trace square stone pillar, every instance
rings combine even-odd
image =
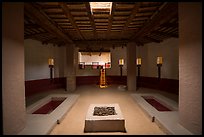
[[[129,43],[127,45],[127,89],[131,91],[136,91],[136,44],[133,42]]]
[[[26,113],[25,90],[25,80],[24,59],[25,61],[24,54],[24,3],[16,2],[3,2],[2,5],[2,116],[2,123],[3,135],[16,135],[22,130],[23,130],[26,125]]]
[[[67,76],[66,79],[66,83],[67,81],[66,86],[66,91],[75,91],[76,87],[76,76],[74,75],[70,76]]]
[[[76,63],[76,58],[75,53],[76,55],[75,46],[74,44],[69,44],[71,45],[67,45],[66,50],[66,58],[67,56],[66,61],[67,59],[66,64],[67,74],[66,78],[67,76],[66,83],[66,91],[75,91],[76,87],[76,67],[77,61]]]
[[[203,95],[202,86],[202,30],[202,2],[180,2],[179,5],[179,123],[194,134],[198,135],[202,135],[202,93]]]

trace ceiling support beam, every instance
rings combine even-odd
[[[160,26],[162,27],[169,27],[167,28],[171,27],[174,28],[178,28],[178,23],[165,23]]]
[[[66,16],[69,20],[74,28],[75,28],[82,39],[84,39],[84,38],[76,23],[75,22],[75,21],[70,11],[65,2],[59,2],[59,4],[61,7]]]
[[[24,36],[24,39],[26,39],[38,37],[45,35],[50,35],[50,33],[46,32],[44,33],[40,33],[27,35]]]
[[[129,40],[78,40],[73,42],[77,45],[86,45],[88,42],[90,45],[94,45],[96,46],[99,45],[98,46],[102,45],[106,46],[107,44],[107,46],[121,44],[125,44],[129,42]],[[99,42],[101,44],[98,44]]]
[[[34,28],[37,29],[42,27],[37,24],[25,24],[25,26],[24,24],[25,28]]]
[[[137,39],[144,36],[145,35],[150,32],[164,23],[168,21],[174,17],[178,15],[178,3],[174,2],[176,3],[168,3],[164,5],[162,5],[162,7],[152,19],[146,24],[145,25],[145,26],[132,36],[132,39]]]
[[[41,10],[37,9],[32,3],[25,3],[24,6],[25,12],[24,12],[28,17],[32,19],[43,28],[52,34],[60,39],[61,39],[66,43],[73,43],[73,41],[65,34],[56,26],[44,15],[45,13]]]
[[[178,38],[178,34],[164,33],[166,32],[156,31],[152,31],[152,34],[163,36],[167,37],[171,37]]]
[[[137,4],[136,2],[131,13],[126,22],[124,26],[123,31],[126,31],[128,28],[128,26],[135,17],[135,16],[138,11],[140,6],[141,6],[142,2],[138,2]]]
[[[108,22],[109,22],[108,25],[108,29],[107,34],[109,37],[112,26],[113,20],[113,16],[116,8],[116,4],[114,1],[112,4],[112,8],[111,11],[112,9],[111,14],[109,17]]]
[[[90,6],[89,2],[86,2],[85,4],[88,16],[90,20],[92,28],[93,28],[93,32],[96,39],[97,39],[96,27],[94,21],[94,17],[92,15]]]
[[[148,36],[143,36],[145,37],[141,38],[152,42],[159,43],[163,41],[159,40],[158,40],[154,38],[152,38]]]

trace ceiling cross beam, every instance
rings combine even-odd
[[[72,39],[71,39],[65,34],[55,25],[46,17],[44,12],[43,11],[38,9],[31,3],[25,3],[24,6],[25,12],[23,13],[27,14],[25,15],[32,19],[44,29],[51,33],[52,34],[60,39],[61,39],[66,43],[73,43]]]
[[[138,2],[140,3],[135,3],[134,8],[133,6],[133,10],[132,10],[130,15],[125,23],[123,30],[124,31],[128,29],[128,26],[135,17],[135,16],[139,9],[142,3],[143,2]]]
[[[167,37],[171,37],[178,38],[178,34],[166,33],[167,32],[156,31],[152,31],[152,34],[163,36]]]
[[[90,45],[98,45],[99,46],[98,42],[99,43],[102,45],[107,45],[105,46],[116,44],[125,44],[129,42],[129,40],[78,40],[73,42],[75,42],[75,44],[80,45],[80,44],[85,45],[87,45],[88,42]]]
[[[141,38],[152,42],[158,43],[162,42],[162,40],[158,40],[154,38],[148,36],[145,36]]]
[[[163,23],[168,21],[177,15],[178,15],[178,3],[175,2],[175,3],[172,2],[171,4],[170,2],[166,4],[163,6],[162,4],[162,7],[158,12],[150,21],[146,23],[144,27],[140,29],[137,33],[134,34],[134,36],[132,36],[132,39],[134,39],[142,37],[156,28],[163,24]]]
[[[85,4],[88,16],[90,20],[91,25],[93,29],[94,35],[96,38],[97,39],[96,27],[94,21],[94,17],[92,15],[90,6],[89,2],[86,2]]]
[[[25,26],[24,24],[25,28],[34,28],[37,29],[42,27],[37,24],[25,24]]]
[[[27,35],[24,36],[24,39],[35,38],[35,37],[39,37],[43,35],[50,35],[50,33],[46,32],[44,33],[38,33]]]
[[[80,30],[79,29],[79,28],[74,19],[70,11],[65,2],[59,2],[60,7],[61,7],[64,12],[66,16],[69,20],[74,28],[75,28],[82,39],[84,39],[84,38]]]
[[[109,23],[108,24],[108,29],[107,33],[109,36],[110,33],[113,21],[113,17],[116,7],[116,3],[114,2],[112,3],[112,7],[111,11],[112,9],[111,14],[108,19]]]
[[[162,27],[167,27],[178,28],[178,23],[165,23],[160,26]]]

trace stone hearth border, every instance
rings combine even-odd
[[[112,104],[90,104],[90,105],[87,112],[85,122],[84,132],[126,132],[125,125],[125,120],[120,109],[119,105],[116,103]],[[100,116],[95,116],[93,115],[94,111],[94,107],[114,107],[115,109],[116,115]]]

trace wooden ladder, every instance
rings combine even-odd
[[[100,72],[100,88],[104,88],[107,87],[105,73],[105,69],[101,69]]]

